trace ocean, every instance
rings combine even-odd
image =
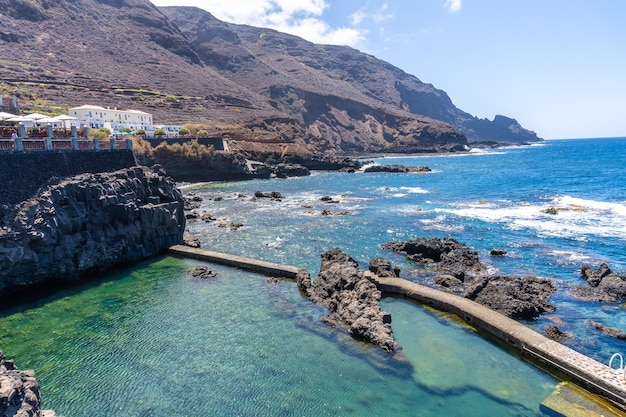
[[[212,280],[195,280],[187,271],[200,262],[163,256],[110,274],[104,278],[0,310],[0,348],[22,368],[36,369],[46,406],[67,417],[86,416],[543,416],[538,404],[553,391],[559,381],[520,359],[517,355],[457,319],[402,299],[383,299],[383,308],[392,314],[392,326],[403,351],[394,357],[319,322],[324,310],[303,298],[292,281],[269,282],[265,276],[214,265],[219,277]],[[383,256],[401,267],[403,277],[428,285],[412,262],[380,248],[381,243],[418,237],[452,237],[472,248],[491,269],[509,275],[536,275],[553,280],[559,290],[550,298],[557,310],[526,324],[540,332],[552,323],[572,337],[565,344],[606,364],[614,352],[625,353],[623,341],[604,336],[588,323],[592,320],[626,330],[622,304],[584,302],[569,294],[572,288],[585,285],[579,274],[583,263],[596,268],[605,261],[615,272],[626,273],[626,172],[626,138],[548,141],[539,144],[451,155],[374,158],[371,163],[429,166],[432,172],[416,174],[317,172],[308,177],[192,185],[183,189],[202,198],[197,214],[207,213],[218,220],[208,223],[199,219],[188,224],[187,235],[199,239],[203,248],[303,267],[316,275],[322,251],[337,247],[352,255],[365,268],[372,257]],[[256,190],[281,192],[282,201],[252,198]],[[506,257],[490,257],[493,247],[508,250]],[[551,207],[560,209],[556,215],[543,212]],[[323,216],[323,209],[344,215]],[[320,201],[329,195],[335,203]]]

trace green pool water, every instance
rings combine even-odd
[[[318,321],[324,310],[302,297],[293,281],[268,282],[267,277],[213,265],[219,276],[212,280],[196,280],[186,272],[199,262],[168,257],[150,261],[80,286],[58,292],[29,304],[0,309],[0,349],[22,369],[34,369],[41,384],[45,407],[67,417],[96,416],[540,416],[539,403],[553,390],[556,381],[454,321],[406,300],[385,299],[382,306],[392,314],[394,332],[404,351],[393,357],[373,347],[354,340],[343,331],[331,328]]]

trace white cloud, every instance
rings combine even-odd
[[[367,15],[363,10],[359,10],[350,16],[352,23],[353,26],[357,26],[361,24],[365,19]]]
[[[323,13],[329,6],[325,0],[233,0],[151,0],[155,5],[160,6],[176,5],[181,6],[194,6],[208,11],[220,20],[235,23],[270,28],[302,37],[312,42],[317,43],[347,45],[358,48],[366,38],[367,30],[355,28],[339,27],[332,27],[323,20]]]
[[[444,7],[446,7],[450,13],[457,13],[461,10],[462,6],[462,0],[446,0]]]

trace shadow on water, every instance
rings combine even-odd
[[[128,276],[135,271],[143,269],[152,264],[162,260],[167,257],[165,255],[152,257],[136,263],[121,265],[108,269],[104,272],[85,275],[78,279],[69,281],[56,281],[39,285],[7,295],[0,296],[0,319],[16,313],[25,311],[29,309],[38,308],[50,303],[66,297],[71,297],[88,290],[96,288],[104,284],[113,282]]]

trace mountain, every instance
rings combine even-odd
[[[470,141],[527,142],[540,140],[534,133],[522,127],[513,119],[498,115],[493,121],[478,119],[455,107],[446,93],[383,61],[349,47],[314,44],[297,37],[272,30],[222,22],[201,9],[189,7],[156,7],[147,0],[21,0],[0,3],[0,81],[3,94],[15,95],[25,111],[53,112],[87,103],[120,108],[133,108],[151,112],[158,123],[205,123],[228,139],[232,149],[251,147],[282,149],[286,146],[315,152],[340,153],[436,151],[458,149]]]

